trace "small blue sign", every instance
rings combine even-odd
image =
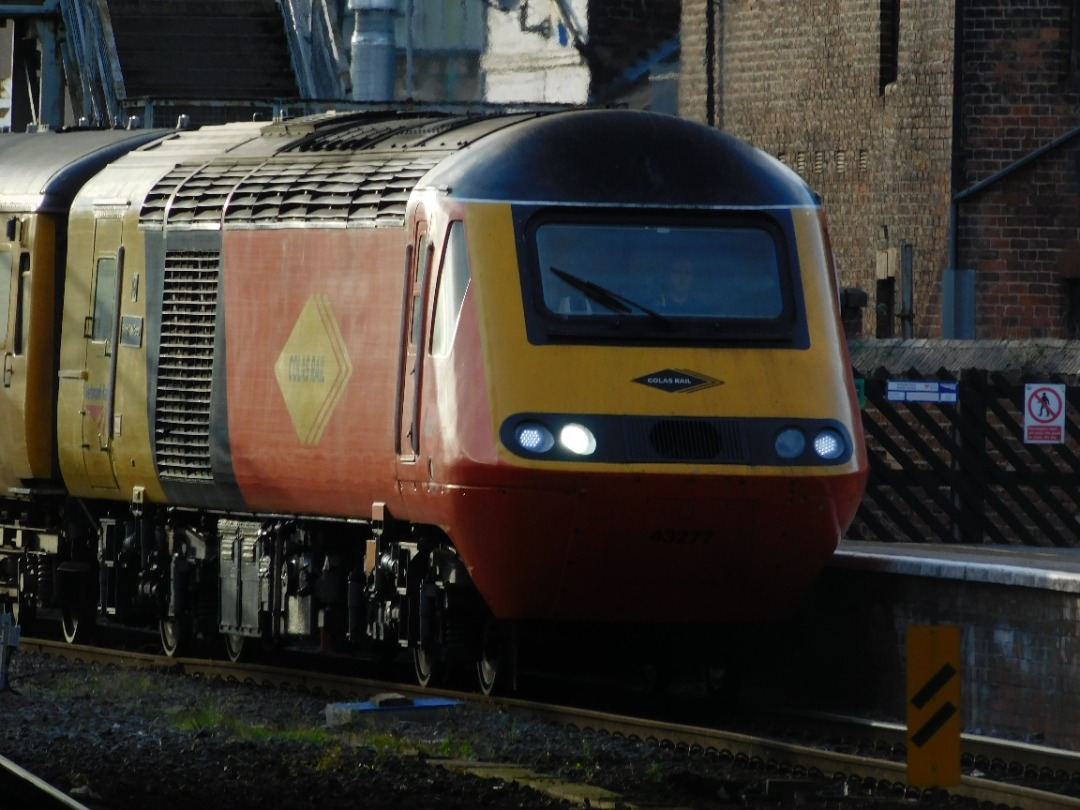
[[[888,401],[956,403],[958,399],[958,382],[924,381],[891,380],[887,382],[886,397]]]

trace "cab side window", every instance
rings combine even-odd
[[[117,259],[110,257],[98,258],[93,308],[93,316],[91,337],[94,342],[105,342],[111,339],[113,331],[116,271]]]
[[[431,355],[445,355],[449,353],[466,291],[471,278],[471,270],[465,242],[464,227],[462,222],[456,220],[451,226],[443,259],[442,269],[436,294],[431,343]]]

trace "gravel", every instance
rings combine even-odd
[[[165,670],[130,670],[67,661],[19,650],[10,667],[11,690],[0,693],[0,753],[96,810],[117,808],[270,810],[276,808],[449,810],[455,808],[631,807],[709,809],[804,806],[849,808],[856,805],[816,796],[793,779],[786,796],[765,796],[766,774],[709,757],[612,737],[580,732],[517,716],[489,705],[461,705],[450,708],[367,713],[345,725],[326,725],[326,697],[242,684],[204,680]],[[549,783],[545,792],[516,782],[461,773],[459,761],[513,763],[583,788],[612,790],[623,798],[560,792]],[[905,803],[869,798],[858,807],[899,808]]]
[[[202,680],[167,671],[129,670],[66,661],[20,650],[10,665],[11,690],[0,693],[0,753],[92,808],[233,808],[237,810],[279,808],[542,808],[582,806],[584,799],[566,800],[514,782],[470,775],[445,766],[447,759],[518,763],[534,771],[670,806],[716,808],[747,805],[728,803],[740,789],[709,761],[626,740],[587,734],[513,716],[489,705],[378,712],[341,726],[326,726],[326,697],[241,684]]]

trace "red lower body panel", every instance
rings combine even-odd
[[[443,490],[453,510],[454,541],[490,608],[500,618],[559,618],[642,621],[752,621],[782,617],[809,590],[827,562],[858,506],[862,480],[858,475],[826,478],[750,478],[730,479],[647,476],[595,476],[580,488],[570,485],[560,490],[478,488]]]

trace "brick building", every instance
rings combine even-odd
[[[1076,0],[806,0],[797,4],[744,0],[683,0],[680,113],[742,136],[788,163],[824,195],[844,286],[861,288],[870,298],[861,320],[862,334],[883,337],[1071,338],[1080,335],[1080,136],[1080,5]]]

